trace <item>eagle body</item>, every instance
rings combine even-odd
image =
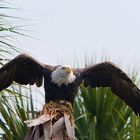
[[[52,82],[52,80],[51,73],[49,76],[46,72],[46,74],[44,74],[44,81],[45,97],[45,102],[48,103],[50,101],[63,100],[68,101],[72,103],[73,103],[74,98],[78,91],[78,88],[81,82],[81,81],[78,77],[78,75],[77,75],[75,80],[73,81],[75,82],[70,83],[67,85],[63,84],[60,86],[59,86],[55,83]]]
[[[13,81],[23,85],[31,84],[30,85],[36,84],[39,88],[42,84],[44,78],[45,100],[47,104],[50,101],[65,100],[70,102],[73,103],[74,98],[78,91],[78,87],[82,82],[85,87],[89,86],[93,88],[98,87],[110,87],[113,93],[123,100],[126,104],[132,108],[136,115],[140,115],[140,90],[125,73],[119,68],[115,65],[110,62],[105,62],[93,65],[83,68],[72,68],[69,66],[55,66],[43,64],[38,61],[32,57],[26,54],[21,54],[10,61],[6,64],[1,67],[0,70],[0,91],[1,91],[9,86],[13,83]]]

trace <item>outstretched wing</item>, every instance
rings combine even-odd
[[[124,72],[113,64],[109,62],[106,62],[102,63],[92,66],[88,68],[78,69],[74,71],[78,71],[76,72],[80,73],[80,79],[81,77],[84,81],[84,85],[86,86],[90,86],[94,88],[95,87],[110,87],[113,93],[114,93],[118,96],[123,100],[127,103],[126,104],[133,108],[133,109],[136,114],[140,114],[140,91],[132,81],[127,76]]]
[[[43,71],[45,70],[49,74],[51,71],[53,66],[45,65],[44,65],[40,63],[36,60],[30,56],[26,54],[22,54],[16,57],[12,60],[10,61],[1,68],[0,69],[0,91],[6,88],[11,85],[13,81],[17,82],[17,83],[26,85],[27,84],[33,85],[35,82],[38,87],[40,87],[42,85],[43,77]]]

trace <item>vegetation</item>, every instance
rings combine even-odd
[[[30,116],[24,111],[27,110],[32,110],[32,104],[31,90],[28,89],[28,91],[30,98],[23,99],[23,97],[20,92],[25,92],[26,90],[26,88],[22,88],[23,87],[16,85],[18,84],[14,84],[12,87],[1,92],[0,93],[0,139],[9,140],[17,140],[21,139],[25,136],[27,129],[27,128],[23,122],[23,120],[27,119]],[[18,30],[17,32],[17,27],[11,24],[9,24],[9,20],[11,21],[19,19],[12,16],[11,16],[1,13],[5,13],[5,9],[7,11],[11,10],[11,9],[5,1],[1,0],[0,3],[0,11],[1,9],[0,18],[0,67],[9,60],[6,58],[8,58],[15,54],[19,52],[19,49],[15,47],[13,41],[14,41],[13,36],[15,35],[19,35]],[[32,116],[34,115],[32,114],[31,114]]]
[[[82,84],[79,89],[79,93],[75,99],[74,106],[74,112],[76,123],[76,138],[79,140],[140,140],[140,119],[132,111],[128,106],[114,95],[109,88],[85,88]],[[35,108],[34,104],[36,104],[32,96],[32,89],[18,85],[14,83],[10,88],[6,89],[0,93],[0,139],[9,140],[17,140],[21,139],[25,136],[28,129],[23,121],[34,117],[34,112]],[[14,27],[2,22],[8,16],[0,14],[0,20],[1,18],[0,27],[0,66],[7,61],[7,56],[12,55],[13,52],[17,52],[17,49],[13,45],[9,39],[9,35],[12,33],[16,33]],[[1,5],[0,10],[4,8],[10,8]],[[135,81],[137,79],[137,75],[132,77]]]
[[[139,119],[125,103],[112,94],[111,90],[108,88],[100,88],[98,89],[86,88],[82,85],[80,89],[80,92],[75,101],[74,107],[74,111],[76,120],[76,135],[78,139],[83,140],[115,140],[139,140],[140,138],[140,121]]]

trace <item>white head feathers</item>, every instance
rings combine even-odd
[[[53,71],[51,76],[52,78],[52,82],[57,84],[59,87],[63,84],[68,85],[68,84],[73,82],[76,78],[75,74],[74,76],[73,73],[73,72],[70,66],[66,65],[67,66],[61,66],[57,68],[57,69]]]

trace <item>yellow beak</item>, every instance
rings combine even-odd
[[[72,69],[68,67],[65,68],[66,73],[71,73],[72,71]]]

